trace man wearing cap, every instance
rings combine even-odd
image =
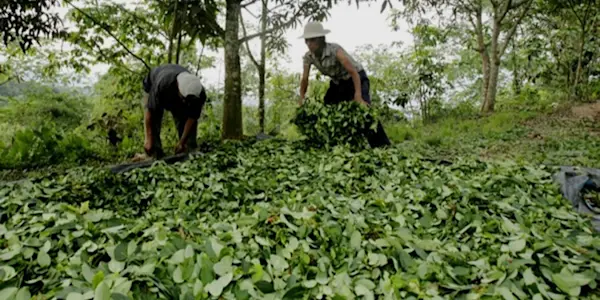
[[[144,148],[147,154],[151,156],[160,157],[164,156],[160,136],[161,125],[164,110],[170,111],[174,119],[178,133],[179,139],[175,149],[175,153],[182,153],[189,149],[196,148],[197,123],[207,98],[205,90],[198,77],[194,76],[184,67],[174,64],[166,64],[153,68],[143,80],[143,87],[145,92],[144,101],[145,112],[144,116],[145,132],[145,141]]]
[[[299,104],[302,105],[308,88],[310,68],[313,65],[323,74],[331,78],[329,87],[324,98],[324,104],[337,104],[344,101],[355,101],[360,104],[367,105],[371,105],[370,90],[370,83],[363,66],[359,63],[351,56],[338,44],[326,42],[325,35],[331,31],[323,28],[320,22],[310,22],[305,25],[304,33],[300,38],[304,39],[309,51],[303,57],[303,72],[300,89],[300,97]],[[372,148],[386,146],[391,144],[380,122],[378,122],[378,126],[376,131],[368,130],[366,136]]]

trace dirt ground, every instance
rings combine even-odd
[[[594,103],[584,104],[572,107],[570,112],[573,117],[580,119],[588,119],[592,121],[599,120],[600,120],[600,101]]]

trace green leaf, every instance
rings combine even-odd
[[[19,289],[15,297],[15,300],[30,300],[31,296],[31,293],[30,293],[28,288],[26,287]]]
[[[119,262],[123,262],[127,260],[128,255],[127,254],[128,249],[128,245],[124,243],[121,243],[115,248],[114,253],[114,259]]]
[[[95,290],[96,290],[98,286],[104,279],[104,275],[103,271],[98,271],[94,276],[92,281],[92,285]]]
[[[213,265],[207,255],[203,254],[201,256],[201,270],[200,277],[203,284],[207,284],[213,281],[214,279]]]
[[[496,290],[496,292],[500,294],[505,300],[517,300],[509,289],[505,287],[497,287]]]
[[[112,293],[111,295],[111,299],[114,300],[130,300],[130,298],[123,294],[119,293]]]
[[[5,261],[10,260],[20,253],[21,252],[17,249],[18,250],[11,250],[0,255],[0,260],[1,260]]]
[[[233,258],[229,256],[225,256],[217,263],[213,266],[213,269],[216,274],[220,276],[223,276],[233,271],[233,265],[232,267]]]
[[[286,260],[282,257],[277,255],[271,255],[269,260],[274,269],[275,274],[280,274],[284,272],[289,266],[289,265]]]
[[[523,278],[526,285],[531,285],[537,282],[537,278],[536,277],[533,273],[531,269],[532,268],[527,268],[523,273]]]
[[[205,288],[212,296],[216,297],[220,296],[226,286],[230,283],[233,278],[233,273],[229,273],[223,276],[222,276],[218,279],[208,284]]]
[[[362,237],[359,231],[354,231],[352,234],[350,242],[351,247],[354,249],[360,249],[361,244],[362,240]]]
[[[94,280],[94,275],[93,271],[88,265],[84,263],[82,266],[82,274],[84,278],[88,283],[92,283]]]
[[[138,275],[151,275],[154,273],[155,267],[154,263],[148,263],[137,269],[135,273]]]
[[[173,281],[176,283],[180,283],[184,282],[181,266],[177,266],[174,271],[173,274]]]
[[[38,264],[42,267],[48,267],[51,263],[51,259],[49,255],[45,252],[39,251],[41,252],[38,252],[37,260]]]
[[[262,292],[266,294],[273,293],[275,290],[273,285],[271,282],[263,281],[259,281],[255,283],[256,287]]]
[[[517,239],[519,240],[511,241],[508,245],[510,250],[514,253],[520,252],[524,250],[526,246],[526,241],[523,239]]]
[[[86,299],[82,294],[74,292],[72,292],[67,295],[66,300],[84,300]]]
[[[0,299],[13,300],[17,293],[18,293],[19,289],[15,287],[8,287],[1,290],[0,291]]]
[[[283,295],[283,299],[302,299],[306,292],[306,290],[304,287],[300,286],[296,286],[292,288],[286,291],[287,292]]]
[[[184,262],[185,260],[185,250],[183,249],[176,251],[171,258],[170,261],[171,264],[180,264]]]
[[[109,286],[104,282],[101,282],[95,289],[94,296],[94,300],[110,300],[111,294]]]

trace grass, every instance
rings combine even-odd
[[[408,151],[416,151],[424,155],[447,159],[466,158],[475,158],[485,160],[513,160],[538,164],[561,165],[581,165],[589,167],[600,167],[600,124],[593,121],[581,120],[565,114],[563,109],[552,113],[520,112],[504,111],[485,117],[461,118],[448,118],[436,123],[412,127],[405,124],[387,124],[386,130],[394,143]]]

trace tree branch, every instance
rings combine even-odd
[[[500,45],[500,48],[498,52],[498,56],[501,57],[504,53],[509,43],[516,31],[519,25],[529,10],[533,2],[533,0],[527,0],[528,2],[527,6],[525,7],[521,13],[518,18],[513,24],[513,25],[506,37],[504,42]]]
[[[244,42],[247,49],[248,54],[250,58],[254,65],[258,68],[260,68],[260,65],[254,57],[250,49],[249,44],[249,40],[245,40]],[[247,34],[245,24],[244,24],[242,16],[240,14],[240,20],[242,27],[244,35],[245,37]]]
[[[242,8],[245,8],[257,2],[259,0],[252,0],[246,3],[241,5]]]
[[[587,5],[586,6],[586,10],[585,10],[583,19],[587,22],[590,11],[591,13],[590,5],[592,1],[593,0],[586,1]],[[585,25],[581,26],[584,27],[585,27]]]
[[[482,10],[481,6],[478,6],[475,11],[476,15],[476,20],[475,29],[477,37],[478,47],[479,45],[479,51],[480,53],[484,53],[486,51],[485,42],[483,34],[482,15]]]
[[[101,47],[96,41],[92,40],[93,45],[92,49],[95,47],[100,55],[102,57],[107,61],[105,62],[109,62],[109,56],[103,51]],[[128,71],[132,73],[136,73],[128,67],[119,60],[116,61],[112,61],[112,62]]]
[[[576,17],[579,20],[580,24],[584,24],[585,22],[579,15],[576,10],[573,3],[572,4],[572,0],[566,0],[573,13]]]
[[[516,9],[527,3],[528,3],[529,0],[520,0],[522,1],[515,2],[514,1],[510,7],[510,9]]]
[[[136,21],[143,23],[152,27],[153,30],[166,39],[169,37],[159,28],[159,27],[144,19],[139,17],[136,13],[132,12],[126,8],[122,5],[117,3],[113,3],[115,6],[119,8],[124,12],[128,14],[133,17]]]
[[[258,16],[257,16],[247,8],[245,6],[244,8],[249,14],[255,18],[258,18]]]
[[[304,2],[304,3],[292,17],[289,21],[265,31],[266,32],[261,32],[245,36],[238,41],[243,42],[245,42],[260,36],[264,33],[266,35],[283,28],[287,27],[295,22],[296,20],[300,15],[305,6],[309,3],[308,2]]]
[[[501,23],[504,19],[508,13],[511,9],[512,0],[507,0],[505,8],[502,13],[498,19],[498,22]]]
[[[149,70],[151,69],[144,59],[135,54],[121,41],[110,31],[106,25],[101,23],[81,9],[73,4],[70,0],[66,0],[64,1],[68,4],[83,15],[85,16],[97,25],[102,29],[118,43],[125,51],[144,64],[145,67]]]

